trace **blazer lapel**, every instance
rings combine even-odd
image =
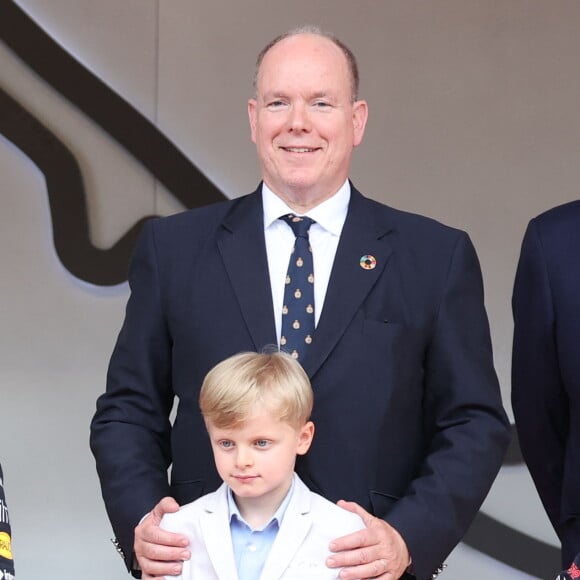
[[[208,555],[218,578],[237,580],[238,576],[236,568],[228,516],[227,489],[223,483],[214,495],[214,501],[206,506],[206,512],[200,517],[200,527],[205,543]]]
[[[246,325],[254,343],[255,350],[259,351],[266,345],[277,344],[270,284],[264,235],[262,206],[260,188],[256,192],[238,200],[224,220],[218,240],[218,246],[227,272],[238,301]]]
[[[351,186],[351,198],[347,218],[341,236],[330,278],[322,312],[314,335],[314,339],[305,356],[303,366],[311,379],[330,354],[363,301],[385,269],[392,252],[392,248],[387,235],[392,229],[391,225],[378,221],[374,203],[364,197]],[[371,256],[371,268],[363,268],[360,263],[363,256]]]
[[[281,578],[302,545],[312,525],[310,492],[303,482],[294,474],[295,487],[291,498],[284,515],[282,524],[275,539],[260,576],[260,580],[270,580],[276,578]]]

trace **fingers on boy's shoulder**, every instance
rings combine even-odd
[[[154,510],[160,511],[162,513],[170,512],[174,512],[179,510],[179,505],[175,499],[170,496],[166,496],[160,500],[158,504],[155,506]]]

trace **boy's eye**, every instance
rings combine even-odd
[[[225,449],[229,449],[233,447],[233,442],[229,440],[223,440],[219,442],[218,441],[218,445]]]
[[[269,441],[267,440],[257,440],[255,443],[256,447],[263,448],[267,447],[269,445]]]

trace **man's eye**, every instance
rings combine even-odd
[[[285,102],[280,100],[276,100],[268,103],[268,107],[273,109],[280,108],[284,106],[285,106]]]
[[[322,101],[316,101],[313,105],[317,108],[326,108],[330,107],[330,104],[328,102]]]

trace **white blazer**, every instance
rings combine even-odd
[[[309,490],[296,474],[294,474],[294,489],[279,530],[263,568],[259,580],[330,580],[337,579],[339,570],[325,567],[325,559],[330,553],[328,546],[331,540],[364,528],[364,524],[359,516],[343,509]],[[238,580],[230,530],[226,484],[222,484],[218,490],[180,508],[178,512],[165,514],[161,522],[161,528],[187,535],[190,541],[191,559],[184,562],[181,576],[166,577],[169,580]]]

